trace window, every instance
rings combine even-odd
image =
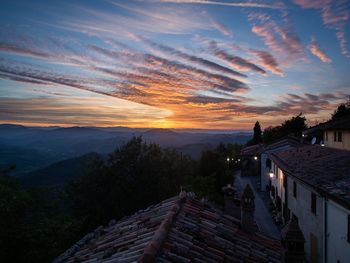
[[[297,185],[295,181],[293,183],[293,195],[296,199],[297,197]]]
[[[338,138],[338,142],[342,142],[342,132],[338,132],[338,137],[337,140]]]
[[[312,193],[311,194],[311,209],[312,213],[316,214],[316,194]]]
[[[348,215],[348,221],[347,236],[347,240],[350,244],[350,215]]]
[[[337,133],[338,132],[334,131],[334,142],[338,141],[337,140]]]
[[[326,131],[325,134],[325,141],[328,141],[328,131]]]

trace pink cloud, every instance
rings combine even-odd
[[[305,55],[303,45],[298,37],[291,29],[286,27],[282,27],[278,25],[273,21],[269,21],[260,25],[254,25],[252,28],[252,32],[262,38],[266,46],[267,46],[273,51],[278,53],[284,57],[284,61],[288,63],[298,60],[305,60]]]
[[[224,25],[213,19],[211,19],[212,26],[224,35],[227,36],[232,37],[233,35],[232,31],[227,27]]]
[[[313,36],[310,44],[309,47],[309,48],[312,54],[319,58],[322,62],[324,62],[328,63],[332,62],[332,61],[322,49],[321,49],[316,40]]]
[[[273,55],[266,51],[260,50],[251,50],[252,53],[259,57],[260,62],[262,66],[274,74],[281,76],[283,76],[283,72],[280,68],[278,63],[274,57],[273,56]]]
[[[331,0],[294,0],[294,4],[295,3],[303,8],[311,8],[320,9],[324,25],[328,27],[337,31],[336,35],[338,39],[340,48],[342,54],[349,58],[350,58],[350,54],[346,46],[345,27],[350,17],[349,0],[339,0],[335,1]]]

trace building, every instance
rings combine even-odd
[[[281,139],[272,144],[269,145],[265,147],[261,153],[260,158],[260,167],[261,165],[260,172],[261,170],[260,177],[260,190],[263,191],[270,191],[271,186],[270,183],[270,175],[273,171],[272,168],[270,154],[275,153],[289,149],[294,147],[301,146],[302,144],[299,138],[297,138],[293,136],[288,136],[286,137]]]
[[[260,155],[264,148],[262,144],[258,144],[256,145],[248,146],[243,148],[241,151],[240,155],[241,163],[241,175],[244,176],[259,176],[260,174]]]
[[[55,263],[64,262],[184,262],[281,262],[283,254],[288,256],[289,246],[292,250],[296,246],[291,245],[294,241],[287,238],[285,247],[282,247],[281,242],[267,237],[256,231],[254,221],[254,195],[247,187],[241,199],[241,220],[225,213],[217,207],[205,201],[198,200],[193,194],[181,192],[179,196],[174,197],[140,211],[131,216],[126,217],[117,222],[113,220],[108,226],[98,228],[92,233],[88,234],[55,260]],[[226,189],[228,193],[232,194],[231,189]],[[285,262],[301,262],[299,261],[289,261]]]
[[[303,133],[304,137],[308,137],[309,139],[316,138],[316,141],[321,144],[331,148],[350,150],[350,116],[338,119],[329,121],[315,126],[308,129]]]
[[[316,145],[305,145],[295,147],[282,151],[273,152],[269,156],[271,160],[271,175],[261,174],[269,181],[270,189],[270,196],[277,208],[280,217],[283,223],[287,223],[292,217],[296,218],[305,239],[305,252],[307,260],[311,262],[324,262],[333,263],[350,262],[350,151],[342,150]]]

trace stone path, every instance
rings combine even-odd
[[[261,196],[256,190],[256,189],[252,183],[250,177],[241,177],[240,172],[240,171],[235,173],[235,184],[237,188],[237,190],[242,194],[243,190],[247,184],[250,184],[254,192],[255,198],[255,219],[258,226],[261,232],[267,235],[276,239],[280,239],[280,233],[272,218],[270,213],[263,200]]]

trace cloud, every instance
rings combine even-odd
[[[212,26],[224,35],[230,37],[234,36],[233,35],[232,31],[227,27],[224,24],[220,23],[212,18],[210,18],[210,19]]]
[[[348,58],[350,58],[350,54],[347,48],[347,38],[346,40],[345,32],[343,31],[338,31],[336,34],[336,36],[338,39],[340,47],[341,53]]]
[[[211,41],[210,44],[210,51],[216,56],[229,64],[234,68],[237,70],[246,71],[253,71],[258,73],[262,75],[266,75],[266,71],[261,68],[248,60],[238,56],[232,55],[222,49],[220,49],[215,41]]]
[[[186,102],[197,104],[219,104],[233,102],[242,102],[242,100],[237,98],[229,98],[215,97],[199,95],[200,96],[189,96],[186,100],[188,101]]]
[[[261,38],[266,46],[269,47],[272,52],[279,56],[281,62],[286,66],[290,66],[293,62],[300,61],[306,61],[305,51],[300,39],[294,30],[291,24],[288,20],[285,13],[283,23],[282,25],[277,24],[269,15],[262,13],[251,12],[248,16],[249,21],[251,21],[252,25],[251,31]]]
[[[252,28],[252,32],[262,38],[266,46],[267,46],[274,52],[276,52],[283,56],[285,62],[289,62],[299,60],[304,60],[304,49],[299,38],[294,32],[287,28],[279,27],[275,22],[271,21],[261,25],[254,25]]]
[[[274,74],[281,76],[283,76],[283,72],[279,64],[273,55],[267,51],[263,50],[259,50],[246,47],[247,46],[235,44],[231,42],[219,41],[206,38],[202,36],[196,36],[195,38],[200,44],[204,44],[207,48],[211,54],[214,54],[218,51],[222,51],[228,54],[227,59],[231,55],[225,50],[229,50],[231,52],[235,52],[244,53],[253,58],[249,60],[236,56],[238,58],[237,61],[238,62],[242,61],[241,65],[244,64],[250,67],[245,70],[252,70],[263,75],[267,74],[264,68],[268,70]],[[221,54],[225,62],[225,54]]]
[[[12,53],[22,55],[34,57],[39,58],[48,58],[49,56],[47,53],[39,51],[26,48],[18,46],[13,44],[5,43],[0,43],[0,52]]]
[[[80,33],[72,33],[72,38],[83,35],[76,40],[52,40],[44,34],[38,39],[36,34],[30,35],[36,41],[14,41],[0,44],[1,56],[6,59],[0,59],[0,79],[16,81],[22,87],[21,83],[35,87],[39,87],[44,96],[54,97],[61,96],[59,91],[63,88],[71,92],[66,93],[66,100],[61,99],[57,101],[33,100],[34,103],[11,100],[0,106],[1,110],[8,107],[1,119],[43,123],[56,122],[85,125],[96,120],[101,121],[98,125],[156,126],[158,121],[164,123],[171,127],[194,127],[227,128],[236,125],[251,125],[252,118],[264,118],[274,122],[279,118],[298,111],[305,106],[305,111],[316,114],[329,109],[340,96],[329,94],[295,94],[277,99],[273,99],[265,105],[255,99],[254,94],[246,94],[251,90],[249,86],[251,73],[266,75],[267,71],[282,76],[283,62],[303,59],[304,51],[299,39],[291,27],[277,25],[269,16],[256,18],[258,22],[252,26],[272,51],[252,49],[246,44],[239,45],[232,41],[208,41],[205,48],[186,42],[182,48],[178,48],[180,42],[174,40],[187,41],[188,33],[211,31],[214,26],[224,34],[229,34],[223,25],[210,23],[205,12],[195,16],[187,9],[180,10],[171,5],[161,5],[161,9],[155,9],[153,5],[147,5],[144,9],[128,4],[115,4],[122,12],[105,12],[81,8],[81,16],[62,18],[64,34],[69,36],[71,29]],[[102,97],[114,108],[124,101],[124,110],[107,109],[106,104],[94,101]],[[79,104],[83,97],[92,98],[85,103]],[[78,107],[82,107],[81,120],[79,116]],[[183,34],[182,37],[162,34]],[[74,97],[75,93],[84,94],[80,97]],[[24,112],[26,106],[29,110],[26,116]],[[125,107],[130,103],[135,107]],[[101,120],[97,117],[101,114]]]
[[[274,74],[281,76],[283,76],[283,72],[280,68],[278,63],[274,57],[273,56],[273,55],[266,51],[261,50],[257,50],[251,49],[250,51],[254,54],[259,57],[261,65],[265,68],[272,72]]]
[[[213,5],[224,6],[233,7],[254,8],[279,9],[280,9],[282,5],[278,4],[266,4],[250,2],[237,2],[235,3],[215,1],[203,0],[146,0],[146,2],[157,3],[164,3],[185,4],[194,4]]]
[[[327,56],[327,55],[319,46],[315,38],[316,37],[312,37],[311,42],[309,46],[309,48],[312,54],[319,58],[322,62],[324,62],[329,63],[333,61]]]
[[[288,94],[284,96],[277,102],[277,106],[281,108],[285,112],[291,114],[297,114],[302,111],[305,114],[316,114],[322,111],[329,110],[327,111],[334,110],[339,103],[345,99],[349,94],[341,92],[335,93],[322,93],[316,94],[304,93],[300,95],[292,94]]]
[[[122,3],[113,1],[109,1],[111,8],[108,12],[80,6],[74,6],[75,12],[79,12],[80,15],[76,17],[67,17],[63,20],[61,25],[66,30],[71,30],[97,36],[102,36],[109,38],[113,37],[118,38],[122,36],[129,39],[134,34],[156,33],[169,34],[187,34],[199,29],[204,30],[208,30],[208,24],[205,15],[199,14],[193,16],[190,10],[173,8],[165,6],[158,6],[154,8],[150,5],[145,5],[141,8],[135,5]],[[120,12],[121,7],[129,12]],[[81,17],[88,17],[88,19],[81,19]]]
[[[53,97],[35,97],[30,99],[18,98],[0,97],[0,122],[7,123],[16,123],[28,125],[83,125],[90,126],[92,119],[95,126],[115,126],[127,124],[130,127],[145,127],[148,123],[149,127],[154,127],[160,121],[171,115],[171,112],[161,109],[137,104],[129,102],[119,101],[115,98],[95,95],[94,97],[88,96],[83,96],[79,97],[71,96],[62,98],[59,94]]]
[[[350,59],[350,54],[346,46],[345,28],[347,23],[350,18],[349,0],[339,0],[335,1],[331,0],[294,0],[294,3],[304,8],[310,8],[319,9],[321,12],[322,19],[325,26],[332,29],[336,30],[336,36],[339,42],[341,53]]]
[[[247,77],[243,74],[223,66],[211,61],[192,55],[188,54],[165,45],[158,44],[154,42],[144,38],[142,38],[143,41],[153,47],[157,49],[172,55],[186,60],[197,64],[203,66],[212,70],[218,71],[222,73],[229,74],[240,77]]]

